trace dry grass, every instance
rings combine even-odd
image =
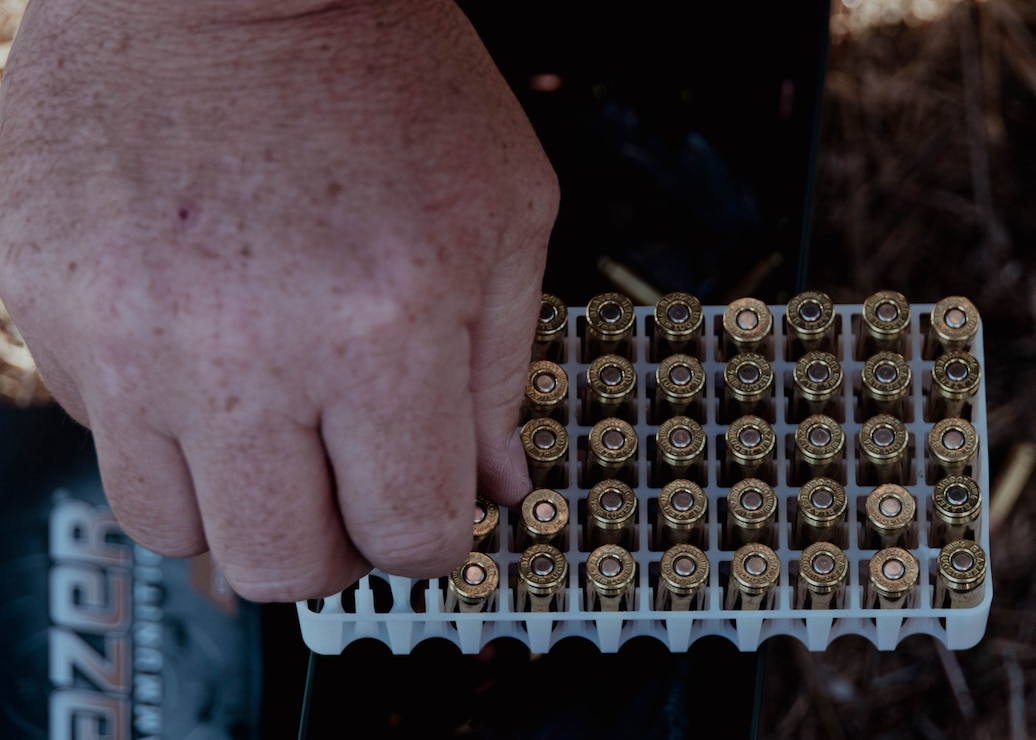
[[[28,0],[0,0],[0,76],[5,66],[10,49]]]
[[[812,281],[842,302],[856,302],[880,287],[896,288],[917,302],[929,302],[951,294],[969,295],[977,304],[984,318],[988,413],[988,447],[995,475],[1016,450],[1027,454],[1036,437],[1036,253],[1031,249],[1036,229],[1036,6],[1024,0],[939,2],[864,0],[834,4],[817,195]],[[955,653],[926,638],[910,638],[896,652],[880,653],[861,641],[840,641],[823,654],[811,654],[792,642],[774,645],[773,675],[768,682],[764,727],[768,736],[872,738],[927,737],[1024,738],[1036,729],[1036,711],[1029,708],[1036,689],[1036,613],[1033,481],[1029,480],[990,545],[995,597],[985,639],[975,648]],[[905,10],[922,6],[934,11],[926,21]],[[994,507],[1007,491],[993,486]]]
[[[19,406],[49,402],[50,396],[40,381],[35,370],[35,364],[28,352],[17,330],[11,322],[6,309],[0,300],[0,400],[7,400]],[[28,0],[0,0],[0,80],[6,64],[9,52]]]

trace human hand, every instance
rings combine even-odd
[[[0,292],[33,352],[51,391],[73,417],[93,430],[104,486],[115,515],[129,534],[156,553],[183,557],[209,549],[233,588],[252,600],[291,600],[333,594],[373,567],[416,578],[443,575],[469,551],[477,468],[479,487],[507,505],[529,490],[520,446],[511,446],[539,299],[545,249],[556,208],[556,180],[524,115],[460,11],[447,1],[330,3],[231,0],[175,3],[50,1],[30,5],[0,90]]]

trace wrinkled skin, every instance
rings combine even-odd
[[[93,431],[109,503],[128,534],[158,553],[184,557],[209,549],[231,585],[247,599],[294,601],[343,589],[373,566],[412,577],[442,576],[469,551],[475,487],[508,505],[530,489],[514,428],[539,301],[545,248],[557,205],[556,179],[524,115],[462,14],[449,1],[327,2],[95,0],[33,0],[0,89],[0,291],[54,394],[73,417]]]

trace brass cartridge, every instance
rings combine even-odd
[[[568,314],[567,307],[558,297],[544,293],[542,297],[540,311],[536,327],[536,331],[531,354],[531,361],[544,360],[549,360],[560,363],[565,361],[564,352],[564,341],[568,320]]]
[[[473,550],[483,550],[490,549],[493,544],[493,536],[496,532],[499,520],[499,508],[497,504],[481,496],[477,496],[475,504],[473,534]]]
[[[567,456],[569,440],[567,431],[564,425],[553,419],[545,417],[529,420],[521,429],[520,436],[529,466],[530,477],[535,487],[552,487],[553,481],[560,480],[564,462]]]
[[[720,418],[721,423],[728,423],[739,416],[754,415],[773,421],[775,412],[772,398],[774,386],[774,374],[771,365],[762,355],[751,352],[743,352],[736,355],[727,362],[724,371],[724,395]]]
[[[499,583],[499,572],[495,561],[486,554],[479,552],[471,552],[465,562],[452,571],[448,579],[448,588],[446,602],[446,610],[450,612],[458,611],[475,613],[489,610],[495,598]]]
[[[673,292],[660,297],[654,308],[654,318],[655,332],[652,344],[652,359],[656,361],[676,353],[696,354],[698,350],[698,342],[704,322],[701,302],[695,297],[687,293]]]
[[[776,437],[769,423],[760,417],[750,415],[738,418],[728,426],[725,434],[726,450],[726,479],[733,480],[749,477],[756,477],[772,483],[774,479],[773,468],[773,460],[776,443]]]
[[[773,316],[766,304],[754,298],[745,297],[729,303],[724,312],[722,321],[724,332],[724,339],[722,347],[724,358],[729,358],[739,352],[755,352],[766,357],[772,356],[772,339]]]
[[[804,549],[799,558],[799,578],[797,587],[795,608],[814,609],[827,609],[844,607],[844,587],[848,572],[848,559],[840,548],[829,542],[815,542]]]
[[[748,543],[736,551],[731,562],[730,578],[726,590],[724,608],[728,610],[759,610],[771,608],[775,599],[780,572],[780,560],[774,551],[768,546],[758,543]]]
[[[981,379],[981,368],[977,359],[965,350],[952,350],[937,357],[932,366],[932,382],[926,409],[926,420],[934,421],[944,418],[963,416],[966,407],[979,390]]]
[[[569,509],[567,499],[553,489],[540,488],[532,491],[523,500],[520,513],[520,523],[516,538],[520,549],[532,544],[546,544],[561,545],[564,532],[569,520]]]
[[[979,328],[980,318],[978,310],[970,300],[961,296],[951,296],[942,299],[933,306],[923,354],[924,359],[931,359],[941,352],[956,350],[965,350],[969,348]]]
[[[826,541],[838,544],[845,541],[845,521],[848,504],[845,489],[838,481],[830,478],[820,477],[808,480],[799,490],[797,497],[797,515],[792,539],[800,547],[816,542]]]
[[[908,490],[897,484],[881,484],[871,491],[865,502],[866,516],[866,528],[865,545],[869,548],[879,549],[907,545],[911,527],[913,526],[916,512],[916,500]]]
[[[881,414],[890,414],[902,419],[908,419],[907,415],[912,376],[911,368],[901,354],[883,351],[870,356],[863,365],[861,376],[861,416],[865,419]]]
[[[777,498],[771,486],[759,479],[749,478],[738,481],[731,488],[727,495],[726,549],[734,549],[748,543],[761,542],[768,545],[775,544],[773,526],[777,509]]]
[[[654,415],[655,423],[671,416],[687,415],[699,421],[704,421],[701,400],[704,392],[706,380],[704,370],[701,364],[696,358],[683,354],[675,354],[665,358],[657,365],[655,376],[656,381]]]
[[[591,485],[602,479],[616,478],[633,484],[633,463],[636,457],[638,441],[634,428],[624,420],[612,417],[597,422],[591,429],[588,442],[589,446],[584,477],[584,482]]]
[[[585,348],[583,359],[588,361],[592,358],[604,354],[619,354],[631,360],[632,346],[628,340],[632,333],[635,321],[634,307],[631,300],[625,295],[613,291],[594,296],[587,305]]]
[[[622,356],[610,354],[593,359],[587,370],[587,378],[583,423],[590,424],[608,417],[616,417],[635,422],[635,411],[632,401],[637,379],[636,372],[632,364]]]
[[[655,485],[662,485],[677,478],[687,478],[703,484],[703,467],[702,463],[706,447],[706,437],[703,428],[694,420],[684,416],[677,416],[665,420],[659,425],[656,436]]]
[[[587,586],[585,593],[587,611],[632,611],[635,607],[635,584],[636,566],[632,555],[625,549],[617,545],[602,545],[590,553],[586,562],[586,572]]]
[[[658,516],[654,530],[655,540],[662,547],[668,547],[678,544],[692,544],[700,547],[704,546],[704,527],[708,506],[708,501],[703,489],[697,484],[687,479],[678,479],[669,483],[660,491],[658,499]]]
[[[786,319],[789,338],[791,339],[789,357],[795,357],[804,352],[816,351],[833,352],[835,348],[834,344],[835,308],[832,300],[827,294],[816,290],[807,290],[794,296],[788,303],[786,309]]]
[[[564,404],[568,395],[568,375],[561,366],[548,360],[540,360],[530,363],[524,392],[524,406],[529,418],[548,416],[563,421]]]
[[[955,417],[939,420],[929,433],[928,442],[930,456],[928,476],[930,481],[951,475],[960,475],[965,474],[978,452],[979,446],[978,434],[968,421]]]
[[[938,548],[953,540],[977,539],[979,521],[983,507],[981,490],[977,482],[971,477],[962,475],[953,475],[940,479],[934,486],[932,497],[932,527],[930,545]]]
[[[909,437],[905,424],[899,418],[886,414],[880,414],[869,419],[862,424],[858,438],[860,450],[860,473],[859,482],[865,484],[883,483],[887,482],[904,483],[908,481],[909,475],[908,463]]]
[[[587,498],[587,517],[585,535],[586,540],[592,548],[605,544],[616,544],[628,549],[633,548],[633,529],[637,507],[637,499],[632,488],[620,480],[607,479],[595,485],[589,492]]]
[[[833,418],[823,415],[813,415],[801,422],[797,427],[795,437],[795,457],[793,483],[804,482],[810,478],[827,477],[841,481],[845,479],[844,460],[845,436],[840,425]]]
[[[704,552],[695,546],[688,544],[680,544],[672,547],[663,554],[659,564],[659,582],[656,590],[655,609],[661,611],[696,611],[702,607],[709,576],[709,562]]]
[[[791,412],[791,421],[798,422],[811,415],[822,414],[838,419],[844,417],[842,391],[844,374],[841,365],[834,355],[824,352],[807,352],[798,360],[793,370],[793,394]]]
[[[911,553],[898,547],[879,550],[872,558],[869,565],[869,593],[865,600],[868,606],[876,606],[882,609],[893,609],[904,608],[919,579],[919,564]]]
[[[956,540],[946,544],[940,551],[938,558],[938,577],[934,597],[934,608],[971,608],[979,605],[984,597],[984,585],[987,574],[987,560],[985,552],[978,543],[968,540]]]
[[[520,612],[540,612],[563,611],[566,606],[565,600],[568,565],[564,553],[549,544],[533,544],[522,552],[518,562],[518,583],[516,591],[516,609]]]
[[[878,351],[889,351],[905,354],[905,336],[910,323],[910,305],[903,295],[895,291],[882,290],[865,299],[862,311],[860,331],[857,339],[856,354],[857,359],[863,359]]]

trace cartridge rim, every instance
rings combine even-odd
[[[880,401],[891,401],[902,397],[908,392],[912,379],[911,368],[903,356],[897,353],[888,351],[880,351],[868,358],[865,362],[861,372],[861,379],[864,389],[874,398]]]
[[[607,292],[598,294],[591,298],[586,310],[587,330],[592,336],[600,340],[613,341],[621,339],[628,335],[632,330],[635,318],[634,308],[631,300],[625,295],[615,292]]]
[[[981,367],[977,359],[970,353],[964,350],[950,350],[935,359],[932,370],[933,386],[945,397],[952,400],[961,400],[977,394],[981,379]]]
[[[826,477],[817,477],[810,480],[800,487],[797,497],[798,510],[807,524],[815,527],[824,528],[833,526],[844,518],[847,508],[847,495],[843,486],[836,480]],[[821,502],[817,496],[825,492],[830,497],[826,500]]]
[[[553,537],[562,531],[568,523],[569,515],[568,501],[559,493],[553,489],[539,488],[529,493],[523,500],[521,510],[522,527],[530,534],[536,537]],[[553,516],[545,518],[540,513],[546,505],[553,512]]]
[[[589,491],[587,499],[587,512],[594,526],[606,530],[621,529],[633,520],[637,507],[637,498],[632,488],[621,481],[614,479],[608,479],[598,483]]]
[[[913,522],[916,511],[916,501],[906,488],[897,484],[887,483],[875,487],[868,496],[865,503],[866,513],[868,521],[876,531],[882,534],[893,534],[903,530]]]
[[[487,536],[497,527],[499,520],[499,508],[497,504],[481,496],[477,496],[475,504],[475,515],[473,527],[473,535],[476,541]]]
[[[844,584],[848,573],[848,559],[840,548],[829,542],[817,542],[809,545],[801,552],[799,559],[799,576],[807,588],[814,593],[821,594],[830,593]]]
[[[494,560],[486,554],[479,552],[470,552],[466,561],[452,571],[448,580],[448,587],[456,596],[458,600],[467,604],[478,604],[487,600],[497,589],[499,582],[499,573],[498,568]],[[471,577],[476,573],[481,575],[477,578]]]
[[[659,513],[665,524],[671,528],[684,530],[693,528],[703,521],[707,513],[708,500],[701,486],[691,481],[684,479],[677,479],[665,485],[658,495]]]
[[[539,360],[530,363],[525,388],[525,397],[529,406],[536,410],[554,409],[568,397],[568,377],[564,369],[558,364],[548,360]],[[549,378],[550,384],[543,381]]]
[[[973,590],[983,583],[987,574],[987,558],[983,549],[978,543],[968,540],[956,540],[947,544],[941,549],[937,559],[939,576],[950,589],[956,592],[965,592]]]
[[[869,566],[869,579],[876,591],[887,598],[894,599],[905,595],[918,583],[920,570],[916,558],[908,551],[898,547],[893,547],[878,551],[871,559]]]
[[[702,589],[708,582],[710,569],[708,558],[702,550],[690,544],[677,544],[665,551],[660,559],[659,568],[660,580],[671,593],[678,595],[690,595]]]
[[[722,322],[724,330],[733,342],[737,345],[755,345],[762,342],[772,332],[773,317],[767,305],[763,302],[755,298],[745,297],[736,300],[728,304],[724,311]]]
[[[631,394],[636,384],[636,373],[634,367],[626,358],[613,354],[607,354],[594,359],[590,364],[587,370],[587,386],[593,396],[599,400],[606,401],[624,399]]]
[[[841,365],[835,356],[829,353],[820,351],[812,351],[805,354],[797,361],[793,371],[793,380],[803,398],[812,401],[819,401],[826,400],[836,394],[841,387],[844,377]],[[816,372],[814,368],[821,368],[826,370],[826,374]]]
[[[731,562],[731,576],[739,590],[748,595],[756,595],[764,593],[774,586],[778,582],[780,574],[780,560],[774,551],[769,547],[760,543],[747,543],[736,551]]]
[[[669,341],[684,341],[700,334],[704,322],[701,302],[695,296],[682,292],[672,292],[662,296],[656,303],[654,310],[654,318],[657,335]]]
[[[615,596],[623,593],[632,582],[636,574],[636,565],[632,556],[626,549],[614,544],[606,544],[598,547],[589,554],[586,563],[586,572],[587,580],[591,587],[601,595],[610,596]]]
[[[796,295],[788,302],[786,310],[786,317],[791,333],[801,340],[806,341],[814,339],[828,331],[834,325],[835,317],[835,310],[833,301],[826,293],[816,290],[806,290]]]
[[[974,304],[967,298],[962,296],[949,296],[942,299],[935,304],[931,313],[931,328],[940,343],[947,349],[960,349],[967,345],[974,337],[978,330],[980,320],[978,311]]]
[[[861,426],[859,434],[859,441],[862,452],[874,464],[882,464],[892,462],[901,457],[907,451],[909,442],[907,428],[901,420],[891,414],[879,414],[865,421]]]
[[[725,436],[727,447],[734,459],[741,463],[753,463],[762,462],[772,457],[776,442],[776,437],[769,423],[760,417],[752,415],[747,415],[738,418],[728,426]],[[752,430],[757,432],[758,439],[754,444],[745,439],[745,434]]]
[[[523,425],[520,433],[520,437],[527,456],[531,461],[542,464],[555,462],[561,459],[567,454],[568,446],[568,434],[564,425],[551,418],[545,417],[530,420]],[[547,446],[543,443],[549,439],[552,434],[554,442]]]
[[[543,293],[541,300],[541,308],[536,327],[535,341],[544,343],[553,341],[563,336],[568,320],[567,307],[561,299],[551,294]]]
[[[934,487],[932,496],[933,510],[937,517],[948,524],[964,524],[975,520],[980,514],[982,507],[982,497],[981,490],[977,482],[969,476],[959,475],[951,475],[939,480]]]
[[[724,371],[724,379],[726,387],[736,400],[746,402],[757,401],[767,397],[773,388],[774,376],[772,366],[763,356],[753,352],[743,352],[737,354],[727,362]]]
[[[865,327],[872,336],[879,339],[888,339],[893,338],[901,334],[910,323],[910,306],[905,296],[896,291],[882,290],[870,296],[864,301],[862,313],[862,321]]]
[[[568,566],[566,557],[560,550],[548,544],[533,544],[521,553],[518,563],[518,569],[519,579],[529,593],[539,596],[546,596],[555,592],[565,585],[568,573]],[[542,563],[549,563],[549,569],[541,566]]]
[[[762,480],[755,478],[746,478],[734,483],[727,495],[728,514],[741,528],[753,530],[763,528],[773,521],[777,508],[777,498],[771,486]]]
[[[796,449],[805,460],[813,464],[829,462],[836,459],[841,455],[845,445],[845,435],[840,425],[832,418],[822,414],[818,414],[808,417],[797,426],[795,437]]]
[[[607,468],[614,468],[622,466],[636,455],[638,443],[636,432],[630,424],[618,418],[607,418],[596,423],[591,429],[589,436],[589,447],[591,454],[600,465]]]
[[[658,452],[664,461],[675,466],[688,466],[700,460],[704,454],[706,445],[706,436],[702,427],[694,420],[685,416],[676,416],[665,420],[659,425],[656,435],[656,444]]]
[[[977,453],[979,444],[978,434],[969,422],[959,417],[950,417],[938,421],[933,427],[929,435],[929,448],[934,459],[943,465],[950,466],[960,466],[967,465]]]
[[[699,360],[686,354],[675,354],[664,358],[656,368],[656,383],[664,398],[671,402],[684,402],[693,400],[702,394],[705,386],[705,372]],[[674,372],[685,370],[687,372],[680,372],[679,377],[674,377]]]

